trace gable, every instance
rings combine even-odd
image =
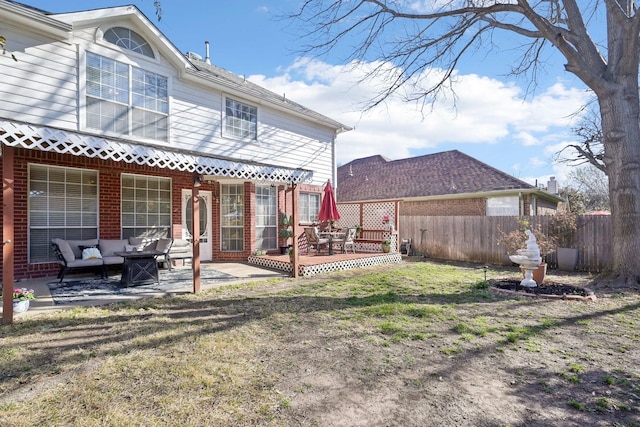
[[[141,11],[133,5],[60,14],[51,14],[50,17],[72,25],[74,34],[84,34],[93,39],[89,41],[117,49],[127,55],[131,52],[104,40],[104,32],[114,27],[123,27],[134,31],[147,41],[157,54],[161,56],[182,74],[186,68],[195,68],[187,59]]]

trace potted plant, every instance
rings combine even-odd
[[[537,270],[533,271],[533,278],[538,285],[542,284],[547,270],[546,256],[555,249],[555,240],[543,232],[540,226],[536,227],[532,227],[529,220],[525,219],[519,219],[518,222],[519,229],[506,232],[498,228],[500,236],[497,241],[497,245],[504,246],[507,255],[512,255],[516,254],[518,249],[522,249],[526,247],[526,242],[527,238],[525,231],[529,229],[533,233],[536,238],[536,242],[540,250],[540,255],[542,260]]]
[[[290,262],[293,262],[294,255],[294,251],[293,246],[289,246],[287,251],[290,259]]]
[[[282,240],[282,243],[280,247],[281,254],[286,254],[289,247],[289,243],[288,240],[293,236],[293,232],[291,228],[293,224],[293,220],[291,216],[287,216],[286,213],[281,211],[280,214],[279,224],[280,228],[279,232],[279,236]]]
[[[385,239],[387,240],[382,241],[381,245],[383,253],[390,253],[391,241],[390,239]]]
[[[361,237],[361,236],[363,229],[361,225],[357,224],[355,227],[356,229],[356,233],[357,237]]]
[[[19,313],[26,312],[28,309],[30,304],[30,300],[35,299],[35,294],[33,289],[21,288],[14,288],[13,293],[13,308],[14,312]]]
[[[567,210],[553,216],[550,225],[550,230],[556,241],[557,245],[556,252],[558,269],[565,271],[574,271],[577,265],[579,252],[577,248],[574,248],[574,240],[577,229],[577,215]]]

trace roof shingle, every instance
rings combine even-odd
[[[337,198],[338,202],[395,199],[418,197],[463,194],[518,189],[534,189],[535,187],[457,150],[397,160],[391,160],[379,155],[354,160],[337,168]]]

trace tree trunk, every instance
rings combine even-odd
[[[614,90],[606,94],[599,94],[599,99],[605,150],[605,163],[609,179],[609,187],[612,217],[612,278],[617,285],[630,286],[637,286],[640,281],[640,163],[640,101],[638,93],[637,74],[621,79]]]

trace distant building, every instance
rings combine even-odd
[[[338,168],[336,196],[338,203],[400,201],[400,215],[405,216],[495,216],[538,215],[555,214],[562,199],[556,195],[531,185],[456,150],[439,153],[397,160],[391,160],[379,155],[354,160]]]

